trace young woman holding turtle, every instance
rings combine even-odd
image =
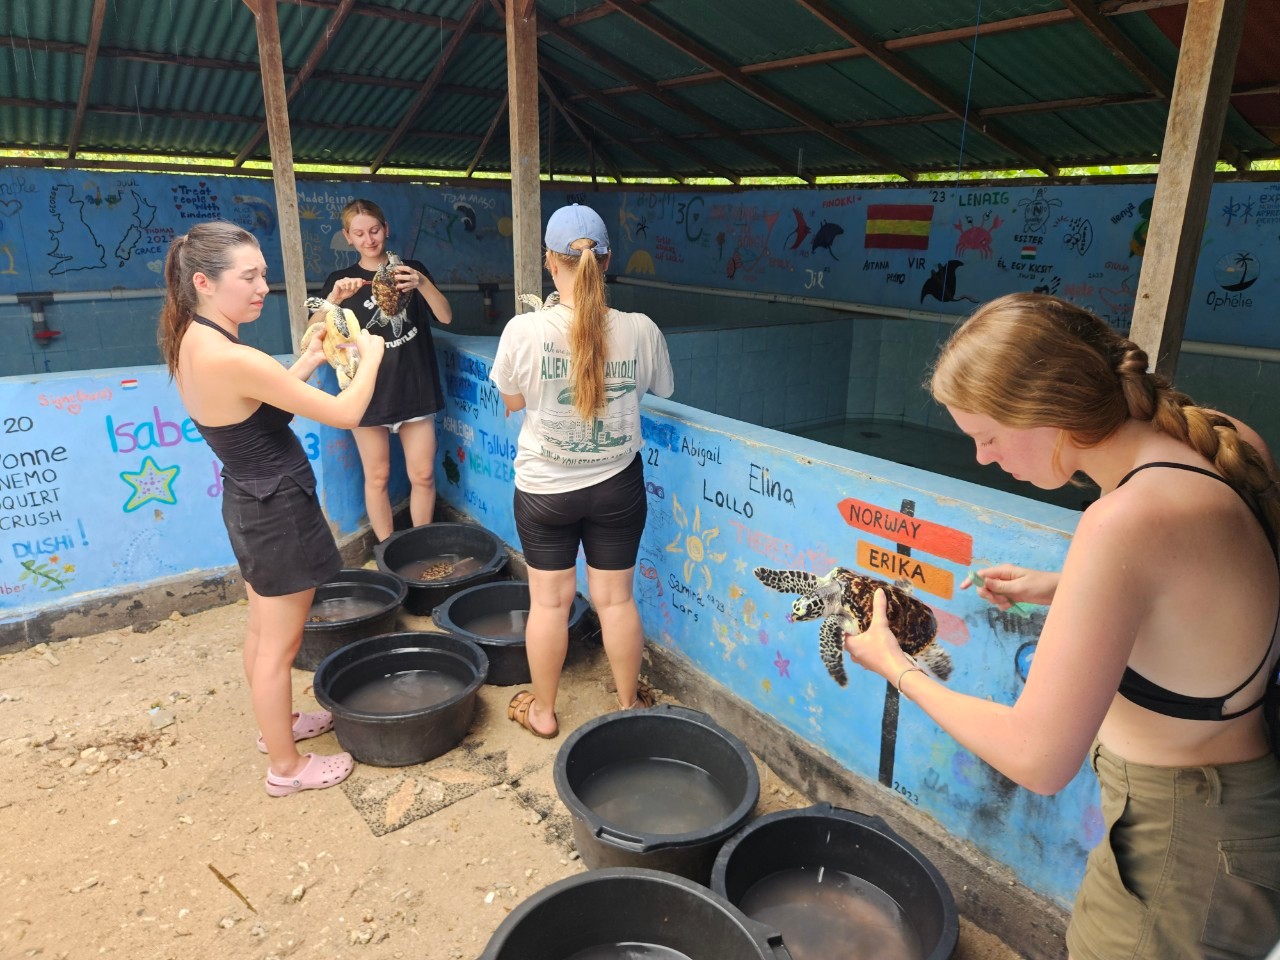
[[[292,713],[291,665],[299,647],[316,586],[332,578],[343,564],[316,497],[315,477],[300,442],[289,426],[294,414],[339,427],[355,426],[370,400],[383,351],[382,339],[362,331],[356,339],[363,361],[348,389],[336,398],[304,382],[324,361],[323,334],[316,336],[295,364],[287,370],[266,354],[239,341],[240,326],[258,320],[268,291],[265,261],[255,237],[232,223],[216,221],[197,225],[171,243],[165,263],[166,297],[159,320],[159,345],[193,423],[222,464],[224,522],[246,586],[249,610],[244,666],[260,731],[258,748],[269,755],[266,791],[274,797],[334,785],[348,776],[354,764],[349,754],[300,756],[294,742],[324,733],[333,726],[328,712]]]
[[[390,475],[390,436],[395,433],[400,438],[410,485],[410,516],[413,526],[429,524],[433,519],[436,496],[434,469],[437,445],[434,414],[444,407],[440,376],[430,329],[431,318],[448,325],[453,317],[450,306],[423,264],[415,260],[402,261],[386,249],[390,230],[381,208],[369,200],[355,199],[342,210],[343,235],[360,257],[354,265],[328,275],[322,286],[329,303],[351,309],[363,328],[385,340],[386,352],[372,401],[353,434],[363,466],[366,509],[375,536],[381,541],[390,536],[395,526],[388,490]],[[325,319],[318,311],[312,321]]]
[[[608,308],[604,283],[610,248],[606,226],[594,210],[575,204],[553,212],[546,229],[546,265],[561,300],[539,311],[514,317],[504,329],[490,375],[510,412],[525,410],[515,462],[514,517],[528,569],[531,606],[525,634],[533,691],[519,691],[509,704],[508,717],[541,738],[555,737],[559,730],[555,707],[559,679],[567,649],[567,625],[575,593],[577,556],[580,544],[586,556],[589,593],[599,618],[620,707],[652,706],[653,692],[639,680],[644,635],[633,593],[634,570],[647,512],[647,495],[643,476],[640,401],[647,392],[666,398],[675,388],[665,338],[649,317]]]
[[[1079,470],[1099,484],[1103,495],[1082,514],[1060,574],[1003,565],[980,571],[979,595],[1005,609],[1014,602],[1051,604],[1025,686],[1012,706],[967,696],[934,681],[909,662],[888,628],[883,595],[876,596],[873,626],[845,644],[855,662],[888,679],[968,749],[1026,788],[1050,795],[1067,785],[1087,759],[1101,783],[1105,837],[1089,857],[1066,940],[1073,960],[1263,957],[1280,937],[1280,763],[1272,753],[1266,715],[1274,705],[1280,590],[1276,555],[1280,502],[1265,451],[1246,441],[1231,419],[1196,405],[1148,369],[1147,354],[1086,310],[1047,295],[1013,294],[986,304],[955,332],[935,365],[931,391],[976,444],[978,459],[1046,490],[1063,485]]]

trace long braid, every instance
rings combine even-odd
[[[1116,366],[1131,416],[1135,419],[1149,421],[1162,432],[1187,444],[1208,460],[1266,519],[1273,542],[1280,534],[1280,493],[1261,454],[1240,435],[1234,423],[1220,413],[1197,405],[1185,394],[1173,388],[1164,376],[1147,372],[1148,355],[1130,341],[1121,340],[1122,354]]]

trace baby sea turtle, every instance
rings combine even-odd
[[[408,293],[398,289],[395,269],[402,264],[401,258],[394,253],[388,252],[388,261],[376,271],[371,283],[371,295],[383,315],[389,318],[398,316],[404,309],[408,299]]]
[[[312,297],[305,300],[305,306],[313,312],[324,311],[324,320],[312,324],[305,332],[301,341],[301,349],[305,350],[319,328],[323,326],[326,332],[322,345],[326,359],[336,372],[340,389],[345,389],[354,377],[359,365],[359,354],[356,344],[356,335],[360,332],[359,320],[353,312],[320,298]]]
[[[824,577],[805,571],[755,568],[754,574],[766,587],[781,592],[799,594],[788,617],[788,621],[805,621],[823,618],[819,633],[819,652],[826,669],[840,686],[848,685],[843,659],[843,636],[845,632],[856,634],[867,630],[872,620],[874,591],[879,587],[885,591],[889,626],[905,652],[921,661],[941,680],[948,680],[952,670],[950,655],[936,643],[937,628],[936,619],[928,606],[900,587],[836,566]]]

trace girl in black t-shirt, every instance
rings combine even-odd
[[[422,263],[408,259],[394,268],[398,290],[411,293],[400,311],[388,317],[372,297],[371,283],[377,271],[390,261],[386,245],[390,232],[383,211],[369,200],[356,199],[342,209],[343,235],[359,255],[359,261],[346,269],[329,274],[324,283],[328,301],[354,311],[362,327],[384,338],[386,349],[372,401],[353,435],[363,464],[366,507],[372,529],[380,542],[393,532],[393,517],[388,491],[390,472],[390,433],[400,437],[410,484],[410,515],[413,526],[431,523],[436,499],[434,472],[436,441],[434,414],[443,407],[440,377],[429,325],[432,317],[445,324],[452,322],[451,307]]]

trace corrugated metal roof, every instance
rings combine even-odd
[[[1175,73],[1185,6],[1163,0],[1099,0],[1097,15],[1155,72],[1156,86],[1059,0],[831,0],[810,10],[807,0],[537,0],[543,79],[581,132],[581,136],[542,93],[543,163],[551,111],[556,112],[552,160],[558,173],[588,173],[594,148],[601,174],[614,162],[627,176],[804,175],[1013,167],[1105,163],[1159,155],[1168,107],[1163,94]],[[94,0],[5,0],[0,5],[0,142],[9,147],[66,153],[79,117],[76,151],[235,159],[258,134],[264,121],[255,20],[242,0],[107,0],[100,38],[90,51]],[[491,0],[359,0],[337,30],[332,23],[340,0],[288,0],[277,5],[287,86],[318,49],[324,51],[290,105],[294,162],[367,166],[389,149],[384,165],[464,169],[470,165],[507,91],[504,23]],[[1280,156],[1280,3],[1252,3],[1236,77],[1240,88],[1225,123],[1225,156]],[[506,121],[502,121],[477,166],[482,170],[509,168]],[[476,18],[424,104],[414,102],[471,13]],[[87,53],[96,54],[87,99],[79,102]],[[848,38],[860,36],[882,46],[871,56]],[[270,144],[262,137],[251,156],[268,158]],[[393,137],[412,109],[406,131]]]

